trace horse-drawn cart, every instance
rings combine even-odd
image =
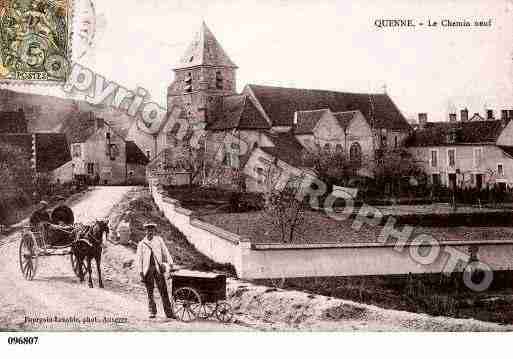
[[[33,280],[37,272],[38,262],[40,257],[60,256],[70,256],[70,260],[73,272],[78,276],[79,270],[77,261],[71,250],[71,245],[74,240],[74,236],[70,233],[67,237],[64,229],[61,236],[58,240],[52,237],[51,231],[48,230],[50,224],[46,223],[35,226],[26,226],[21,233],[21,239],[19,249],[19,259],[20,269],[25,279],[29,280]],[[62,206],[54,210],[51,217],[53,222],[54,220],[64,226],[70,231],[79,226],[74,224],[74,218],[72,210],[68,207]]]
[[[171,274],[172,282],[173,312],[176,318],[185,322],[189,322],[198,319],[207,319],[215,316],[219,321],[226,322],[232,321],[233,313],[230,304],[226,302],[226,276],[222,274],[198,272],[196,271],[180,270]]]

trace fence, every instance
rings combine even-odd
[[[172,224],[179,229],[198,250],[213,260],[220,263],[231,263],[235,268],[239,277],[245,279],[309,277],[400,274],[417,273],[441,273],[449,260],[449,251],[456,250],[467,254],[470,247],[477,247],[480,260],[484,262],[494,270],[512,270],[513,241],[451,241],[441,242],[435,250],[439,250],[440,254],[432,264],[423,265],[412,259],[411,253],[420,256],[422,245],[406,244],[403,251],[399,253],[392,244],[370,243],[275,244],[253,244],[247,239],[195,218],[192,211],[182,208],[177,201],[169,198],[150,181],[150,189],[156,204]],[[459,266],[459,271],[464,267]]]

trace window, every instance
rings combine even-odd
[[[221,71],[216,71],[216,89],[222,90],[223,88],[223,76]]]
[[[190,72],[185,76],[184,85],[184,89],[186,93],[188,93],[192,92],[192,73]]]
[[[151,157],[151,151],[150,150],[146,150],[146,156],[149,160]]]
[[[74,158],[79,157],[81,157],[81,144],[73,144],[72,147],[72,153]]]
[[[500,177],[504,176],[504,171],[503,166],[502,164],[498,164],[497,166],[497,170],[498,176],[502,176]]]
[[[398,138],[396,135],[394,138],[394,147],[397,148],[398,146]]]
[[[335,149],[337,153],[341,153],[343,152],[343,148],[341,144],[336,144],[336,145]]]
[[[264,182],[264,169],[260,167],[256,167],[255,170],[257,174],[257,180],[258,184],[263,184]]]
[[[438,174],[432,174],[432,182],[433,186],[439,186],[441,183],[441,178],[440,174],[436,173]]]
[[[119,149],[117,145],[115,144],[111,144],[110,147],[110,155],[109,153],[110,160],[115,160],[115,158],[119,156]]]
[[[329,152],[331,151],[331,147],[329,143],[326,143],[324,146],[324,150],[325,152]]]
[[[431,167],[438,167],[438,151],[436,150],[431,150]]]
[[[482,148],[474,148],[474,166],[475,168],[479,168],[481,166],[482,162]]]
[[[387,137],[387,133],[385,129],[382,129],[381,132],[381,146],[382,148],[386,148],[388,143]]]
[[[106,134],[106,139],[109,140],[111,139],[111,135],[108,131]]]
[[[355,167],[357,168],[361,167],[362,157],[362,152],[360,144],[357,142],[355,142],[351,145],[350,150],[350,155],[349,153],[350,160]]]
[[[87,163],[87,173],[90,175],[94,175],[94,163]]]
[[[452,168],[455,168],[455,149],[448,149],[447,152],[448,162],[448,166]]]

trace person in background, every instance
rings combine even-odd
[[[50,214],[49,216],[48,209],[49,205],[47,201],[41,200],[43,201],[40,201],[36,210],[32,214],[30,218],[30,224],[33,228],[37,227],[40,223],[48,222],[52,221],[50,219]]]
[[[146,223],[144,227],[146,231],[146,236],[138,243],[136,255],[136,262],[141,280],[145,285],[148,297],[150,318],[155,318],[157,313],[157,309],[154,297],[154,288],[156,283],[163,303],[164,314],[169,318],[174,318],[170,301],[168,291],[165,275],[173,265],[173,261],[166,246],[162,237],[155,235],[157,225],[154,223]]]

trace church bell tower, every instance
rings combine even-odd
[[[168,112],[176,105],[183,110],[186,117],[191,123],[209,123],[215,120],[216,114],[220,112],[223,97],[236,94],[236,71],[237,67],[228,56],[206,24],[203,22],[199,31],[174,70],[175,78],[168,90]]]

